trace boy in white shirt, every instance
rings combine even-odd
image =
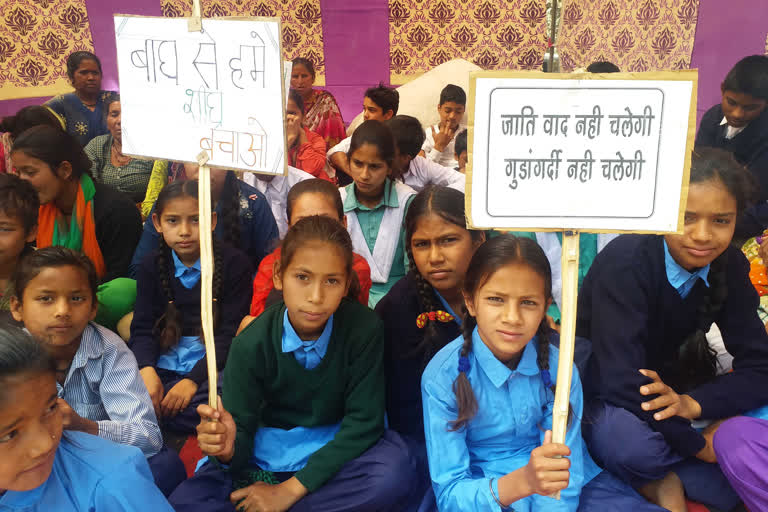
[[[455,135],[465,127],[460,124],[465,112],[466,102],[466,92],[460,87],[449,83],[441,92],[438,107],[438,112],[440,116],[440,123],[431,127],[426,133],[426,139],[419,154],[434,162],[452,169],[458,169],[458,162],[455,156]]]

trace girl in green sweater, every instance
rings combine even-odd
[[[348,297],[354,278],[352,244],[348,233],[339,222],[326,217],[314,216],[300,220],[289,230],[283,242],[280,259],[274,265],[274,287],[283,291],[283,302],[269,307],[233,340],[224,374],[223,403],[215,410],[203,404],[197,408],[202,420],[197,429],[201,451],[212,457],[191,480],[186,480],[169,499],[177,512],[262,511],[358,511],[402,510],[416,480],[415,464],[399,434],[384,429],[383,324],[371,310]],[[233,482],[253,480],[254,472],[263,480],[238,489]]]

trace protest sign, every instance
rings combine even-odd
[[[188,19],[139,17],[116,15],[115,23],[122,109],[123,153],[135,156],[195,163],[201,149],[207,152],[209,166],[271,174],[285,174],[285,135],[283,116],[285,101],[279,20],[262,18],[222,18],[202,20],[202,31],[188,31]]]

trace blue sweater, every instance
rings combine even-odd
[[[684,339],[696,329],[699,305],[705,296],[707,287],[700,279],[684,300],[667,280],[664,258],[663,237],[647,235],[623,235],[614,240],[598,255],[584,281],[578,300],[577,334],[592,340],[593,354],[584,377],[585,393],[632,412],[662,434],[673,449],[683,456],[694,455],[704,447],[706,441],[685,419],[677,417],[655,422],[652,413],[641,410],[641,403],[650,399],[640,394],[639,388],[650,381],[637,371],[642,368],[660,371],[664,365],[675,358]],[[764,390],[768,388],[768,335],[755,312],[758,304],[758,295],[748,279],[749,263],[738,249],[730,246],[721,257],[727,257],[726,272],[727,298],[715,321],[721,331],[726,349],[734,357],[733,372],[715,378],[687,393],[701,405],[703,419],[718,419],[741,414],[766,403]]]
[[[760,234],[768,227],[768,110],[764,111],[759,117],[747,125],[742,132],[730,139],[725,138],[727,125],[720,125],[724,115],[720,104],[719,104],[712,107],[702,118],[696,140],[696,146],[721,148],[733,153],[736,159],[752,172],[759,184],[759,203],[745,212],[737,224],[737,235],[746,238]]]
[[[274,249],[273,245],[279,238],[279,233],[269,205],[264,195],[255,188],[236,178],[235,174],[231,172],[227,174],[226,180],[237,180],[240,196],[240,208],[239,212],[240,228],[240,238],[239,247],[248,257],[252,266],[256,269],[262,259]],[[136,247],[128,270],[129,277],[137,278],[138,268],[146,257],[157,249],[159,241],[159,235],[155,229],[152,220],[152,215],[155,211],[154,206],[145,222],[141,237]],[[224,238],[224,222],[221,211],[221,201],[215,209],[218,215],[218,222],[214,232],[215,237],[220,240]]]
[[[243,317],[248,314],[251,297],[251,278],[253,270],[245,254],[238,250],[224,244],[221,251],[223,260],[222,266],[223,272],[220,294],[217,300],[219,309],[219,320],[214,332],[217,366],[222,369],[226,361],[232,339]],[[153,333],[155,324],[165,311],[168,301],[162,289],[160,274],[155,262],[156,252],[146,257],[138,270],[137,281],[137,295],[131,329],[131,347],[140,369],[149,366],[155,366],[161,353],[159,344]],[[201,327],[200,306],[200,282],[190,289],[185,288],[177,277],[171,277],[170,282],[174,297],[174,302],[182,317],[182,336],[199,336]],[[200,385],[207,378],[206,358],[201,358],[186,376]],[[174,269],[170,253],[168,259],[169,268]]]

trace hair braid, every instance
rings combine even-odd
[[[453,389],[456,399],[458,411],[456,420],[449,422],[449,431],[456,431],[464,428],[469,421],[474,417],[477,412],[478,406],[477,401],[472,388],[465,371],[460,371],[453,384]],[[462,333],[464,340],[460,354],[460,359],[468,356],[472,350],[473,342],[473,334],[476,324],[475,318],[464,308],[464,316],[462,324]]]
[[[410,277],[416,285],[420,309],[418,313],[422,313],[435,311],[441,307],[436,302],[435,293],[431,285],[427,281],[419,272],[414,260],[410,244],[407,244],[406,250],[409,262],[410,269]],[[425,327],[425,335],[417,346],[404,357],[409,357],[417,353],[423,353],[423,366],[425,366],[432,357],[443,345],[438,346],[439,342],[439,334],[437,330],[437,321],[427,319]]]
[[[179,340],[181,336],[181,315],[174,302],[174,296],[171,284],[171,265],[169,261],[170,249],[163,238],[160,237],[159,251],[156,258],[156,263],[159,273],[160,286],[167,301],[168,301],[163,315],[159,318],[154,327],[154,335],[159,338],[160,348],[163,353],[175,345]]]

